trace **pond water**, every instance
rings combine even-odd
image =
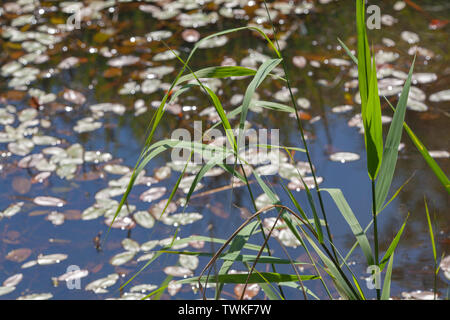
[[[180,168],[172,163],[170,151],[149,162],[145,174],[131,193],[121,221],[127,228],[113,228],[103,244],[108,228],[106,223],[120,200],[127,182],[127,173],[134,167],[144,143],[147,126],[181,65],[167,49],[165,43],[185,58],[197,39],[218,31],[248,25],[257,25],[271,34],[263,4],[259,1],[194,1],[88,1],[70,2],[24,0],[2,4],[0,8],[1,51],[0,58],[0,213],[0,282],[21,273],[7,282],[16,288],[0,298],[12,299],[33,294],[51,293],[41,298],[73,299],[140,298],[143,290],[151,291],[167,279],[168,267],[180,265],[177,255],[162,255],[120,292],[119,287],[138,271],[149,257],[141,257],[171,240],[177,230],[177,237],[184,238],[194,235],[227,239],[253,210],[246,187],[229,188],[230,176],[225,173],[204,178],[185,211],[194,214],[178,223],[187,223],[177,228],[169,218],[156,224],[146,210],[156,214],[180,175]],[[366,169],[363,135],[359,133],[357,87],[354,66],[338,42],[339,37],[353,50],[357,44],[353,1],[323,1],[276,1],[270,3],[272,17],[278,29],[294,92],[301,107],[304,126],[313,162],[325,188],[340,188],[363,226],[371,221],[371,191]],[[450,4],[444,0],[406,2],[385,2],[381,4],[382,26],[368,32],[378,59],[380,88],[394,103],[417,50],[416,75],[405,120],[435,157],[444,172],[450,170],[448,133],[449,117],[449,20]],[[405,133],[391,193],[411,178],[398,196],[382,213],[379,224],[381,251],[386,249],[409,213],[409,219],[395,257],[392,292],[393,297],[401,297],[403,292],[432,290],[433,284],[433,258],[424,205],[425,196],[434,222],[438,255],[449,252],[448,194],[429,168]],[[255,68],[274,54],[259,35],[247,30],[216,39],[194,56],[190,65],[193,70],[224,64],[234,64]],[[205,128],[217,120],[206,96],[197,88],[182,94],[167,111],[155,134],[154,141],[166,138],[177,128],[193,129],[194,120],[200,120]],[[303,148],[294,117],[286,113],[252,108],[247,119],[253,128],[279,128],[280,144]],[[210,81],[227,112],[239,106],[251,77]],[[325,202],[330,226],[338,247],[346,254],[354,242],[350,230],[330,198],[326,195]],[[284,83],[268,78],[257,91],[259,100],[289,104]],[[200,299],[188,284],[162,293],[162,299]],[[81,289],[68,287],[63,279],[54,280],[70,271],[71,265],[81,268]],[[363,252],[355,251],[350,260],[357,276],[366,277]],[[266,175],[266,179],[280,196],[282,203],[291,203],[280,185],[279,175]],[[185,250],[215,252],[220,244],[192,243]],[[181,262],[198,275],[209,259],[201,256],[198,267],[191,258]],[[441,297],[447,296],[448,280],[440,271],[437,284]],[[360,155],[352,161],[331,161],[338,151]],[[187,195],[179,189],[171,215],[183,212],[180,202]],[[292,259],[305,259],[304,251],[298,248],[287,248]],[[292,190],[300,203],[308,208],[305,190]],[[307,285],[322,299],[326,296],[318,281]],[[285,288],[287,299],[302,299],[300,290]],[[225,286],[223,298],[235,299],[235,287]],[[282,247],[273,242],[274,255],[285,258]],[[383,116],[393,116],[387,104],[382,102]],[[137,211],[144,221],[136,224],[131,218]],[[295,161],[307,161],[303,153],[295,152]],[[98,288],[89,283],[109,276]],[[256,197],[262,191],[255,182],[251,188]],[[250,243],[261,244],[261,236],[256,234]],[[292,272],[292,268],[286,265],[277,271]],[[142,284],[155,285],[151,287],[131,287]],[[115,255],[132,251],[127,257]],[[254,298],[263,299],[261,290]]]

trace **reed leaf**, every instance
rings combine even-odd
[[[324,191],[328,192],[333,199],[336,205],[349,226],[357,240],[357,241],[363,252],[365,256],[368,265],[373,265],[374,261],[372,249],[365,233],[356,217],[347,202],[341,190],[339,189],[321,189]]]
[[[411,83],[412,76],[415,62],[415,57],[410,69],[409,74],[404,86],[392,120],[386,140],[380,171],[376,186],[376,204],[377,212],[382,208],[388,194],[394,174],[398,156],[398,150],[401,139],[403,126]]]
[[[383,285],[383,288],[381,296],[381,300],[389,300],[390,296],[391,281],[393,264],[394,258],[394,254],[392,254],[389,260],[389,262],[386,273]]]

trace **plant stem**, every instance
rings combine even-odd
[[[285,60],[282,56],[280,47],[278,41],[277,36],[276,29],[270,15],[267,5],[266,1],[264,0],[264,4],[268,17],[270,23],[272,28],[275,42],[281,58],[282,59],[281,64],[282,64],[286,79],[286,81],[291,100],[295,110],[296,119],[302,141],[313,178],[319,201],[327,233],[328,238],[331,244],[332,244],[331,248],[335,259],[338,263],[338,258],[337,254],[333,245],[333,241],[329,227],[319,186],[317,180],[315,171],[312,162],[308,146],[306,141],[302,124],[298,114],[298,107],[294,97],[289,79],[288,70],[286,65]]]
[[[265,246],[267,250],[268,256],[272,256],[271,252],[264,230],[263,224],[261,218],[257,215],[257,219],[259,223],[260,230],[264,240],[264,246]],[[246,185],[250,195],[253,206],[256,212],[257,211],[258,211],[254,197],[244,168],[242,164],[240,166],[246,181]],[[285,296],[281,286],[278,283],[278,288],[280,292],[280,294],[285,300]],[[277,273],[275,265],[272,263],[271,265],[273,272]]]
[[[377,219],[376,208],[376,200],[375,181],[371,179],[372,191],[372,211],[374,230],[374,241],[375,259],[375,263],[378,267],[379,265],[379,258],[378,237]],[[381,298],[381,292],[379,288],[376,289],[377,293],[377,299],[380,300]]]

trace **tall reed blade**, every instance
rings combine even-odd
[[[398,156],[398,148],[401,140],[403,124],[405,116],[407,103],[411,84],[411,80],[415,62],[415,58],[410,69],[409,74],[404,86],[391,123],[387,137],[380,170],[380,174],[376,186],[376,209],[378,213],[382,207],[388,194],[393,178]]]
[[[381,108],[380,99],[378,94],[378,90],[376,70],[375,59],[373,59],[373,64],[371,70],[368,99],[366,107],[362,109],[362,117],[364,126],[367,157],[367,161],[368,173],[371,180],[375,180],[376,178],[382,161],[383,149],[382,124],[381,119]]]
[[[365,24],[365,0],[356,0],[356,13],[358,48],[358,61],[360,61],[360,64],[358,68],[359,85],[361,97],[362,105],[363,110],[367,103],[369,92],[369,82],[371,69],[370,66],[370,53],[367,36]]]

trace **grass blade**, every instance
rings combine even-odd
[[[370,78],[371,72],[370,53],[367,36],[366,30],[365,9],[365,0],[356,0],[356,11],[357,33],[357,44],[358,48],[357,53],[358,57],[358,61],[363,62],[359,64],[358,69],[359,86],[360,90],[362,105],[362,109],[364,110],[366,106],[367,102],[369,98],[369,92]]]
[[[409,74],[404,86],[391,123],[387,137],[379,175],[376,186],[376,208],[378,212],[383,205],[391,185],[398,157],[398,149],[401,139],[403,126],[411,82],[415,61],[415,57],[410,69]]]
[[[356,238],[358,243],[362,250],[365,256],[368,265],[373,265],[374,261],[372,249],[365,233],[347,202],[345,198],[340,189],[321,189],[324,191],[328,192],[333,199],[339,210],[348,224]]]
[[[364,125],[364,130],[367,158],[367,164],[369,176],[371,180],[375,180],[379,170],[382,161],[383,149],[382,123],[381,120],[381,108],[380,99],[378,94],[378,90],[376,70],[375,60],[374,58],[370,76],[369,94],[366,106],[362,105],[362,117]]]
[[[393,262],[394,258],[394,254],[392,254],[389,260],[389,262],[386,273],[383,285],[383,288],[381,296],[381,300],[389,300],[390,296],[391,279],[392,273]]]
[[[383,270],[386,264],[390,258],[394,253],[406,225],[407,220],[409,216],[408,214],[408,216],[400,229],[388,248],[384,256],[380,262],[380,272]]]
[[[275,273],[271,272],[260,272],[258,273],[252,273],[249,277],[247,273],[239,274],[220,274],[216,276],[209,276],[209,281],[214,282],[218,282],[222,284],[244,284],[248,278],[248,283],[263,283],[272,282],[276,283],[297,281],[299,276],[295,275]],[[207,276],[203,276],[201,277],[194,277],[178,281],[178,283],[184,284],[185,283],[196,283],[199,281],[204,282],[207,280]],[[314,275],[301,275],[301,280],[305,281],[318,279],[318,276]]]

